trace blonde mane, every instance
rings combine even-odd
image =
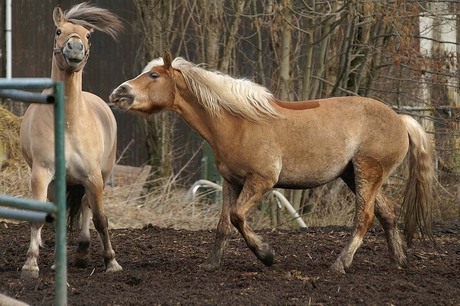
[[[181,72],[189,88],[198,98],[203,107],[209,111],[212,116],[220,116],[224,110],[236,116],[255,121],[281,116],[269,102],[274,99],[272,93],[266,88],[247,79],[236,79],[220,72],[206,70],[179,57],[172,62],[172,67]],[[153,67],[163,65],[163,59],[159,58],[152,61],[144,68],[144,73]]]

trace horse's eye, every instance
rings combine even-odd
[[[152,71],[149,75],[149,76],[151,79],[155,79],[159,78],[159,75],[157,73],[153,72]]]
[[[89,31],[86,35],[86,38],[89,39],[90,39],[91,35],[91,34]]]
[[[61,31],[60,29],[57,29],[56,34],[56,36],[60,36],[62,32]]]

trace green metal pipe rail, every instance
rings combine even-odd
[[[55,280],[56,292],[55,305],[67,305],[67,269],[66,246],[66,191],[65,156],[64,133],[65,127],[64,108],[64,84],[47,78],[22,78],[6,79],[0,78],[0,97],[13,99],[17,101],[35,103],[54,104],[55,149],[55,202],[52,203],[6,196],[0,196],[0,206],[5,206],[10,208],[0,208],[0,217],[35,222],[52,222],[55,218],[56,244],[56,261]],[[25,90],[42,90],[47,88],[53,88],[55,95],[50,95],[39,93],[24,91]]]

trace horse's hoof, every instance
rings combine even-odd
[[[88,258],[76,258],[74,261],[74,265],[79,268],[84,268],[88,267],[90,263],[90,259]]]
[[[256,251],[255,254],[258,259],[262,261],[262,263],[266,266],[270,266],[274,263],[275,255],[275,251],[272,249],[267,245],[260,250],[261,251]]]
[[[265,266],[271,266],[274,262],[275,257],[275,253],[272,249],[271,253],[266,254],[261,260]]]
[[[123,268],[118,264],[116,260],[112,260],[107,266],[106,271],[107,273],[111,273],[116,272],[123,270]]]
[[[397,261],[399,260],[394,259],[390,259],[390,266],[395,269],[402,270],[407,268],[408,267],[408,263],[407,260]]]
[[[391,261],[390,263],[391,267],[396,268],[394,269],[402,270],[408,268],[408,263],[407,261],[403,262]]]
[[[402,258],[398,261],[398,265],[400,269],[405,269],[409,267],[409,262],[407,258],[408,257],[404,257]]]
[[[90,264],[90,254],[89,249],[90,243],[88,242],[79,242],[79,246],[77,250],[76,254],[74,258],[74,265],[79,268],[85,268],[89,266]]]
[[[23,268],[21,272],[20,278],[23,279],[35,279],[39,277],[39,270],[38,268],[30,270],[29,269],[25,269]]]
[[[220,269],[220,265],[219,263],[211,262],[207,262],[200,265],[201,269],[202,268],[206,271],[211,272],[216,271]]]
[[[330,268],[331,271],[338,274],[346,274],[343,264],[338,258],[332,265]]]

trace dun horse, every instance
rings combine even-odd
[[[376,215],[385,231],[391,261],[399,267],[407,266],[406,245],[398,232],[395,205],[384,196],[381,189],[383,183],[406,155],[410,155],[410,174],[404,200],[406,238],[409,244],[418,228],[424,236],[431,237],[431,214],[433,167],[433,152],[428,138],[421,126],[411,117],[398,114],[382,103],[369,98],[357,97],[343,97],[291,103],[276,100],[266,88],[244,79],[235,79],[223,74],[205,70],[181,58],[172,59],[166,51],[164,57],[152,61],[139,76],[120,85],[110,96],[110,100],[121,109],[147,114],[153,114],[165,109],[176,112],[209,143],[212,148],[218,169],[223,178],[223,203],[214,246],[204,268],[211,270],[221,267],[224,248],[228,241],[232,223],[241,234],[250,249],[265,265],[270,266],[274,261],[274,251],[259,235],[255,234],[246,221],[246,213],[272,188],[310,188],[322,185],[340,177],[356,196],[354,227],[351,238],[331,267],[334,272],[343,273],[350,267],[353,257]]]
[[[51,78],[55,81],[63,81],[65,86],[65,118],[66,122],[65,139],[65,151],[68,198],[69,213],[80,213],[81,204],[82,225],[75,264],[79,266],[86,266],[89,262],[90,233],[89,229],[92,212],[94,224],[100,236],[103,246],[103,255],[107,272],[117,271],[122,269],[116,260],[109,237],[107,220],[104,214],[102,204],[102,196],[104,185],[110,174],[114,165],[116,156],[116,142],[117,128],[115,119],[110,109],[105,102],[94,94],[82,91],[82,82],[83,68],[87,62],[90,50],[90,37],[93,30],[99,30],[108,34],[115,39],[118,31],[122,29],[121,21],[109,11],[83,3],[73,7],[65,13],[57,6],[53,12],[53,18],[56,25],[51,73]],[[20,140],[23,156],[31,168],[31,186],[33,198],[40,201],[53,200],[54,161],[54,129],[53,124],[54,110],[52,106],[32,104],[25,113],[21,127]],[[41,243],[41,231],[43,224],[32,224],[30,246],[27,253],[27,260],[22,268],[22,277],[38,277],[39,271],[37,260]]]

